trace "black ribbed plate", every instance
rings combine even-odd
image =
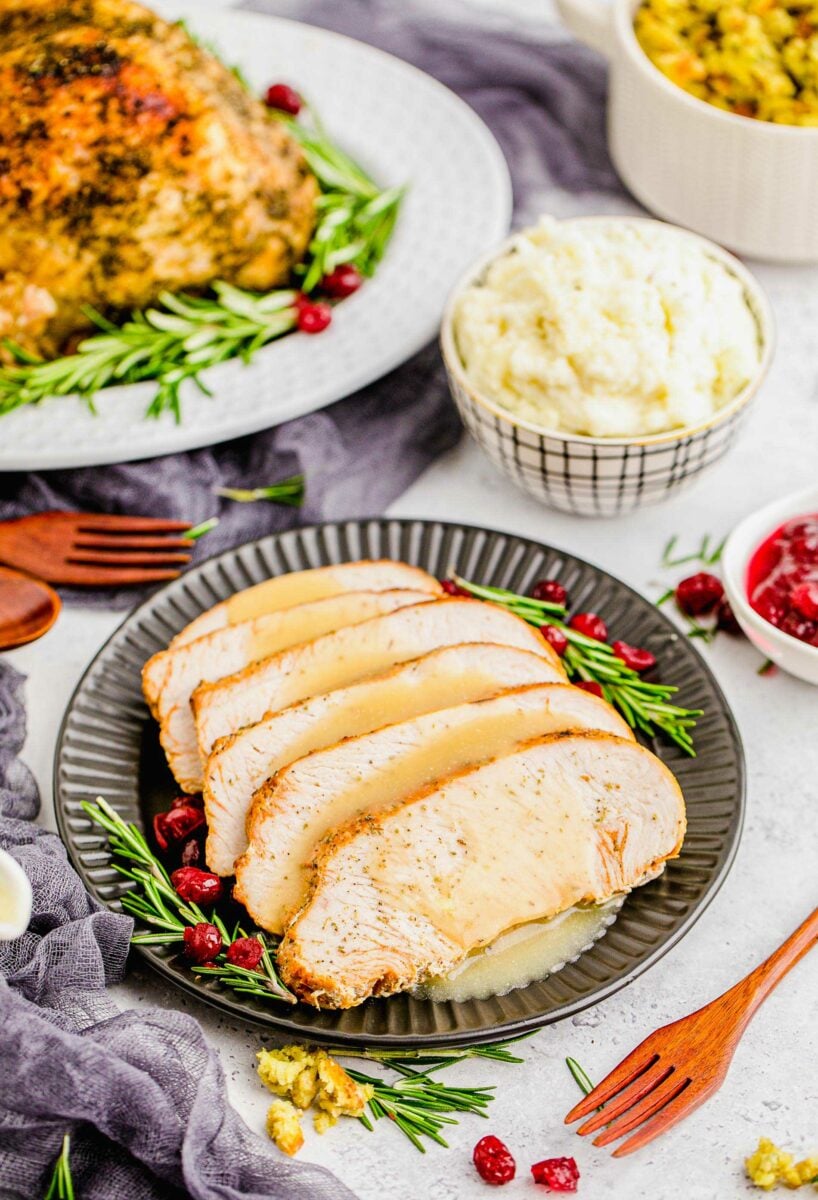
[[[737,849],[744,813],[744,761],[737,728],[722,693],[696,651],[657,608],[612,576],[573,556],[513,535],[433,521],[376,519],[318,526],[274,535],[208,561],[157,592],[128,617],[97,655],[72,696],[61,730],[55,761],[56,810],[61,835],[86,886],[100,901],[116,909],[125,884],[113,869],[105,838],[83,814],[79,803],[103,794],[124,818],[143,826],[177,793],[141,695],[140,674],[143,663],[198,614],[240,589],[280,573],[363,558],[394,558],[443,576],[453,569],[473,580],[525,593],[539,577],[558,577],[567,587],[575,610],[598,610],[620,638],[648,647],[658,657],[663,682],[678,684],[680,704],[705,710],[695,732],[697,758],[691,758],[658,738],[651,747],[677,775],[687,801],[688,829],[682,853],[657,880],[631,893],[607,934],[576,961],[544,980],[499,997],[460,1003],[423,1001],[407,994],[373,1001],[344,1012],[318,1012],[304,1005],[292,1007],[235,996],[216,982],[196,978],[179,958],[164,948],[139,946],[136,952],[168,979],[239,1020],[265,1024],[314,1041],[378,1044],[467,1043],[513,1035],[571,1015],[616,991],[655,962],[688,931],[725,878]]]

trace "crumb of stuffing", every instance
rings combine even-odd
[[[795,1189],[818,1180],[818,1157],[811,1156],[796,1163],[792,1154],[782,1150],[769,1139],[761,1137],[755,1152],[746,1159],[745,1164],[747,1175],[756,1186],[764,1190],[772,1190],[779,1182],[791,1189]]]
[[[290,1101],[283,1099],[277,1099],[271,1104],[268,1110],[266,1121],[267,1133],[280,1149],[288,1155],[293,1156],[301,1149],[304,1139],[300,1124],[300,1111]]]
[[[362,1116],[367,1101],[373,1093],[373,1087],[358,1085],[339,1064],[323,1050],[310,1051],[299,1045],[291,1045],[280,1049],[263,1050],[258,1053],[258,1072],[262,1081],[281,1101],[295,1116],[296,1125],[301,1111],[314,1106],[314,1127],[321,1134],[335,1124],[340,1116]],[[268,1115],[268,1132],[287,1154],[296,1152],[286,1149],[272,1129],[274,1103]],[[276,1122],[283,1123],[285,1114],[277,1110]]]

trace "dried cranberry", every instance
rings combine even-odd
[[[220,952],[222,947],[221,935],[216,927],[209,923],[202,922],[190,927],[186,927],[183,932],[184,950],[185,955],[190,961],[200,965],[212,962]]]
[[[722,599],[719,603],[716,613],[716,624],[718,629],[726,633],[736,636],[742,635],[743,631],[735,615],[733,608],[726,599]]]
[[[184,866],[172,872],[170,879],[174,888],[181,899],[197,904],[218,902],[223,897],[224,891],[221,879],[216,875],[193,866]]]
[[[473,1152],[473,1162],[482,1179],[486,1182],[495,1185],[502,1185],[509,1182],[515,1177],[516,1167],[515,1160],[504,1143],[494,1136],[489,1135],[482,1138],[476,1145]]]
[[[226,953],[226,959],[228,963],[249,970],[255,970],[262,958],[263,948],[258,938],[252,937],[241,937],[232,942]]]
[[[571,1157],[559,1157],[544,1160],[531,1166],[531,1170],[535,1183],[543,1185],[555,1192],[573,1193],[577,1191],[577,1186],[580,1175],[575,1159]]]
[[[792,591],[790,599],[792,606],[803,616],[810,620],[818,620],[818,582],[800,584]]]
[[[443,592],[447,595],[459,597],[469,597],[470,593],[459,585],[454,580],[448,579],[440,580]]]
[[[644,672],[656,665],[656,657],[649,651],[629,644],[620,640],[612,642],[612,648],[616,656],[624,662],[627,667],[636,672]]]
[[[156,840],[162,850],[167,850],[170,844],[176,844],[186,839],[194,832],[205,824],[205,816],[203,810],[191,804],[180,804],[167,812],[157,814],[154,818],[153,826]]]
[[[296,299],[296,323],[299,331],[309,334],[316,334],[321,332],[329,326],[332,320],[332,310],[329,304],[321,302],[314,302],[301,295]]]
[[[183,843],[181,850],[180,859],[182,867],[191,867],[199,865],[204,859],[202,844],[198,837],[192,836]]]
[[[571,628],[585,636],[601,642],[606,642],[608,638],[608,629],[603,619],[593,612],[581,612],[573,616],[569,623]]]
[[[323,277],[319,286],[321,291],[332,298],[341,299],[348,297],[360,288],[363,282],[363,277],[360,271],[352,264],[342,264]]]
[[[172,801],[170,808],[173,810],[186,807],[191,807],[204,810],[204,801],[201,794],[190,795],[186,794],[181,794]]]
[[[535,584],[531,593],[533,599],[544,602],[565,606],[567,602],[567,592],[564,586],[556,580],[542,580]]]
[[[283,83],[276,83],[268,87],[265,96],[265,102],[268,107],[296,116],[300,111],[303,105],[302,97],[293,87]]]
[[[548,624],[540,625],[540,631],[545,640],[546,640],[561,658],[567,650],[568,643],[568,639],[562,630],[555,626]]]
[[[677,586],[675,593],[677,603],[682,612],[689,616],[694,617],[704,615],[713,611],[723,595],[723,587],[721,581],[715,576],[706,572],[699,572],[679,582]]]
[[[601,684],[595,681],[579,680],[575,682],[575,686],[596,696],[604,699],[604,693]]]

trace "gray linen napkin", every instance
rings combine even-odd
[[[21,674],[0,660],[0,845],[19,861],[33,884],[34,912],[26,935],[0,946],[0,1197],[17,1200],[42,1197],[64,1133],[72,1134],[71,1162],[78,1200],[170,1200],[187,1195],[199,1200],[354,1200],[353,1194],[322,1167],[285,1159],[266,1142],[252,1134],[228,1104],[222,1067],[194,1018],[171,1010],[119,1011],[104,989],[123,978],[132,924],[131,918],[102,909],[85,891],[58,837],[34,824],[40,802],[34,778],[18,757],[26,734]]]
[[[353,518],[381,513],[436,457],[457,442],[460,426],[448,394],[437,345],[432,345],[389,376],[324,410],[261,433],[214,447],[137,463],[76,470],[0,476],[0,519],[53,508],[171,516],[198,522],[217,514],[221,524],[195,547],[197,561],[264,534],[320,520]],[[490,126],[505,152],[513,178],[516,224],[532,221],[555,193],[623,193],[606,151],[604,128],[605,74],[601,60],[578,44],[545,40],[545,34],[510,32],[455,0],[431,10],[395,4],[393,0],[251,0],[245,7],[294,16],[380,46],[428,71],[461,95]],[[271,483],[298,470],[307,476],[307,500],[299,511],[267,503],[241,504],[215,499],[214,486],[254,486]],[[117,593],[69,592],[70,601],[126,608],[136,599],[133,589]]]

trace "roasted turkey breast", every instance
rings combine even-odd
[[[212,53],[194,42],[181,24],[170,24],[131,0],[2,0],[0,16],[0,334],[45,357],[54,356],[71,333],[89,327],[84,304],[103,310],[143,307],[164,290],[197,289],[219,279],[263,291],[287,280],[293,266],[303,258],[313,227],[317,185],[294,138]]]
[[[301,999],[318,1007],[348,1008],[373,995],[387,995],[411,987],[430,976],[448,973],[473,950],[487,944],[508,929],[534,919],[550,917],[578,903],[599,901],[640,884],[680,850],[685,828],[684,802],[677,782],[660,760],[636,743],[600,732],[549,735],[494,761],[428,787],[386,812],[367,814],[331,836],[313,868],[308,899],[288,927],[277,954],[279,974]]]
[[[349,737],[425,713],[493,695],[510,688],[562,678],[551,662],[529,651],[502,645],[470,643],[442,648],[366,680],[319,695],[266,716],[263,720],[219,741],[205,764],[203,793],[208,827],[206,859],[211,870],[223,875],[233,875],[237,858],[247,849],[246,820],[254,793],[275,773],[297,759]]]
[[[397,561],[383,559],[356,561],[276,575],[256,585],[240,590],[201,614],[176,635],[170,644],[173,648],[228,626],[237,624],[278,611],[350,591],[377,591],[407,589],[439,595],[443,593],[439,581],[422,569]]]
[[[256,793],[247,823],[249,847],[237,864],[235,895],[258,924],[275,934],[281,932],[288,917],[303,903],[308,864],[322,838],[360,813],[374,814],[468,766],[501,756],[533,738],[568,729],[599,729],[632,739],[628,726],[608,703],[571,685],[547,683],[508,691],[495,697],[440,710],[402,721],[310,754],[286,767]]]
[[[202,787],[202,766],[190,702],[193,691],[203,680],[216,681],[280,651],[330,632],[406,606],[433,601],[433,595],[404,589],[378,592],[345,592],[262,616],[236,625],[232,625],[154,655],[143,667],[143,692],[160,726],[160,739],[175,779],[186,792],[199,792]]]
[[[200,751],[204,762],[218,739],[259,721],[265,714],[312,696],[368,677],[437,648],[460,643],[482,641],[516,646],[529,650],[552,663],[558,678],[566,678],[561,661],[539,632],[504,609],[477,600],[452,598],[438,600],[367,621],[356,627],[338,631],[258,663],[216,683],[204,683],[193,693],[193,705]]]

